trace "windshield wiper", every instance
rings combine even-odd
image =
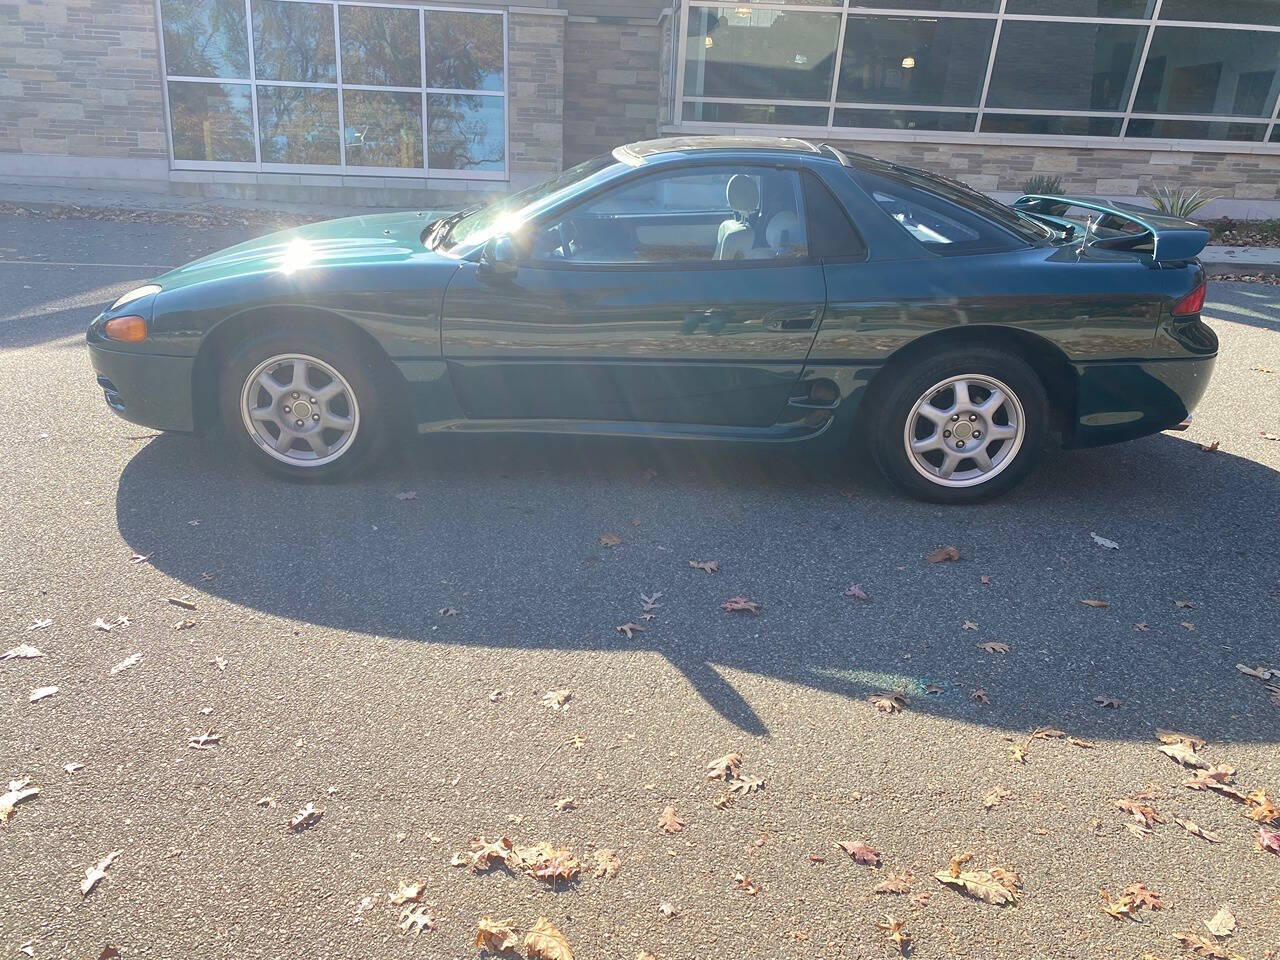
[[[445,242],[454,227],[464,218],[482,209],[488,205],[488,201],[483,201],[462,209],[454,214],[436,221],[431,227],[426,239],[427,248],[433,250]]]

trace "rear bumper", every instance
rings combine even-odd
[[[1153,361],[1107,362],[1074,365],[1076,376],[1076,412],[1066,447],[1089,447],[1124,441],[1176,427],[1186,420],[1205,392],[1216,361],[1216,355]]]
[[[89,348],[92,365],[107,404],[116,414],[133,423],[160,430],[189,432],[194,429],[192,378],[195,358],[151,355],[114,350],[90,343]]]

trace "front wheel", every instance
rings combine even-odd
[[[303,481],[329,479],[372,464],[384,451],[390,430],[378,362],[358,345],[307,330],[283,330],[247,339],[231,354],[223,368],[218,391],[223,427],[230,441],[256,465],[290,479]]]
[[[1029,365],[1017,355],[991,347],[959,348],[923,358],[898,371],[884,371],[894,378],[872,404],[871,449],[878,466],[889,480],[917,499],[947,504],[976,502],[1000,495],[1018,483],[1034,466],[1047,431],[1048,401],[1044,386]]]

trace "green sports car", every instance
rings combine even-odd
[[[362,471],[411,433],[519,431],[855,446],[872,457],[890,480],[913,496],[941,502],[970,502],[1006,491],[1027,473],[1052,430],[1069,446],[1099,445],[1162,431],[1184,421],[1205,390],[1217,352],[1217,336],[1200,320],[1206,277],[1196,258],[1208,239],[1207,229],[1142,208],[1072,197],[1028,196],[1009,207],[938,175],[790,138],[696,137],[631,143],[500,201],[435,219],[412,211],[339,219],[272,234],[199,259],[123,296],[89,325],[88,346],[108,406],[131,421],[167,431],[221,430],[229,444],[263,467],[303,481]]]

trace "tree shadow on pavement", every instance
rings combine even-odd
[[[1181,728],[1220,741],[1280,740],[1280,717],[1260,684],[1235,670],[1275,656],[1280,606],[1280,566],[1274,540],[1280,473],[1263,465],[1161,434],[1116,448],[1047,454],[1039,470],[1012,495],[990,505],[950,509],[903,500],[864,467],[800,450],[529,437],[433,438],[414,446],[400,466],[346,485],[290,485],[229,461],[216,439],[159,436],[133,458],[118,483],[117,522],[127,543],[167,574],[238,605],[324,627],[440,644],[521,650],[648,651],[663,656],[717,713],[748,734],[768,734],[761,710],[782,688],[752,683],[751,675],[853,699],[891,688],[905,691],[911,709],[1015,733],[1049,725],[1095,739],[1147,739],[1155,726]],[[640,621],[640,592],[663,591],[656,617],[629,640],[615,626]],[[764,605],[759,617],[722,611],[719,604],[740,593]],[[925,554],[949,543],[960,547],[961,561],[928,565]],[[709,575],[689,566],[690,560],[719,560],[721,573]],[[853,582],[870,594],[869,604],[843,596]],[[1007,656],[978,649],[988,640],[1010,645]],[[1102,710],[1094,696],[1123,700],[1121,710]],[[1098,546],[1090,532],[1121,543],[1118,551]],[[616,548],[600,545],[606,532],[623,540]],[[970,698],[981,687],[991,703]],[[637,685],[657,683],[645,670]]]

